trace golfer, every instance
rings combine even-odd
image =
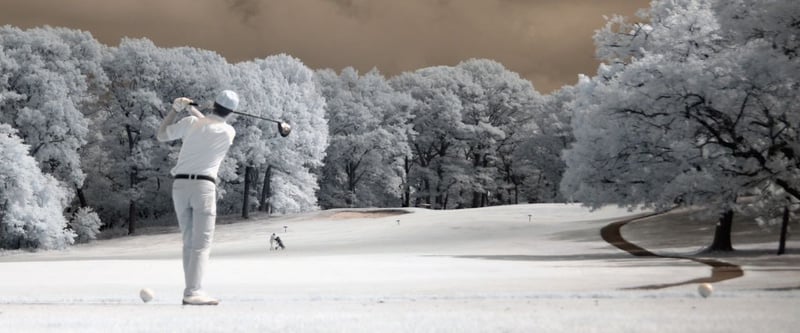
[[[170,171],[174,178],[172,193],[173,202],[183,239],[183,267],[185,279],[185,285],[182,304],[187,305],[217,305],[219,301],[207,295],[202,288],[204,272],[209,256],[215,228],[216,208],[216,178],[220,164],[233,141],[235,134],[233,127],[226,123],[226,117],[237,108],[239,101],[238,94],[229,90],[224,90],[216,97],[212,113],[207,117],[188,104],[193,101],[184,97],[174,99],[172,109],[161,124],[157,134],[157,139],[162,142],[182,139],[182,144],[176,166]],[[186,110],[193,114],[174,122],[179,112]]]

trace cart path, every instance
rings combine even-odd
[[[713,259],[699,258],[695,258],[686,256],[670,255],[662,255],[651,252],[624,239],[621,234],[621,228],[628,223],[656,215],[656,214],[644,215],[625,220],[611,223],[602,228],[600,232],[602,238],[608,243],[634,256],[641,257],[655,257],[675,259],[689,260],[703,264],[711,267],[711,274],[707,277],[697,278],[679,282],[647,285],[628,288],[624,289],[660,289],[689,284],[702,283],[713,283],[737,278],[743,276],[744,272],[739,265]]]

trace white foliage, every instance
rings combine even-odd
[[[161,144],[156,141],[156,132],[172,101],[176,97],[187,96],[203,103],[212,99],[220,89],[228,88],[230,69],[225,59],[213,52],[189,48],[159,48],[147,39],[123,39],[118,47],[111,49],[103,64],[106,73],[111,80],[108,98],[103,100],[103,110],[96,115],[96,129],[100,134],[84,156],[91,169],[104,177],[94,177],[89,180],[86,190],[87,196],[104,220],[134,223],[137,217],[153,218],[172,213],[170,169],[174,166],[180,144]]]
[[[564,155],[568,166],[561,189],[573,199],[597,206],[612,202],[626,205],[647,204],[662,210],[677,204],[715,204],[722,209],[735,208],[736,197],[758,193],[757,202],[771,202],[778,191],[757,190],[776,185],[795,197],[800,194],[800,155],[796,149],[800,136],[797,126],[800,116],[794,109],[798,103],[797,88],[800,84],[794,73],[800,73],[800,67],[793,42],[783,31],[787,29],[797,30],[797,18],[777,10],[790,10],[798,6],[790,1],[770,1],[763,6],[754,2],[732,1],[654,1],[646,16],[649,21],[648,29],[637,29],[638,25],[616,18],[597,34],[598,53],[609,63],[600,67],[596,76],[590,80],[582,80],[578,87],[578,97],[572,105],[576,142]],[[753,18],[774,18],[774,20],[757,20]],[[734,22],[743,24],[734,28]]]
[[[100,229],[103,224],[96,212],[95,213],[91,207],[81,207],[73,215],[72,220],[69,224],[70,227],[76,235],[75,242],[80,243],[85,243],[95,239],[99,233]]]
[[[72,244],[75,234],[66,228],[67,222],[62,213],[71,198],[69,192],[53,176],[42,173],[34,159],[29,154],[29,146],[24,144],[9,125],[0,123],[0,248],[62,249]]]
[[[78,150],[85,145],[89,131],[89,123],[80,110],[96,100],[97,93],[102,90],[107,81],[99,65],[102,54],[102,46],[87,33],[63,28],[38,28],[26,30],[5,26],[0,29],[0,68],[3,72],[0,78],[0,121],[13,125],[31,149],[31,153],[41,165],[43,171],[77,187],[81,187],[85,178]]]
[[[412,102],[410,96],[395,92],[381,74],[374,70],[362,75],[352,68],[346,68],[338,75],[330,69],[316,72],[316,80],[325,98],[330,140],[321,174],[319,195],[322,207],[350,207],[391,206],[400,204],[401,188],[405,177],[402,163],[410,153],[407,138],[409,116],[408,109]]]
[[[417,200],[432,204],[436,207],[476,207],[488,204],[487,195],[493,192],[492,203],[515,203],[518,196],[517,188],[523,183],[525,177],[520,177],[528,166],[513,162],[514,157],[533,134],[529,127],[534,118],[543,116],[541,108],[542,100],[529,81],[520,78],[518,74],[507,70],[500,63],[485,59],[470,59],[450,68],[444,66],[424,68],[412,73],[406,73],[393,79],[392,84],[395,89],[410,94],[416,101],[412,108],[414,134],[409,141],[413,149],[413,167],[409,174],[409,182],[416,188]]]
[[[242,205],[233,205],[229,200],[240,200],[244,167],[251,166],[263,171],[269,166],[273,167],[271,204],[273,211],[282,213],[306,211],[316,209],[317,205],[316,195],[317,181],[311,170],[321,165],[327,145],[327,125],[324,115],[325,102],[313,81],[313,72],[297,59],[286,55],[278,55],[237,64],[232,70],[232,84],[239,93],[241,100],[240,107],[244,112],[287,122],[293,127],[290,136],[280,137],[274,122],[239,116],[233,116],[232,124],[237,131],[237,135],[224,163],[239,166],[239,173],[230,167],[223,167],[220,175],[222,179],[235,182],[221,186],[226,194],[224,206],[234,209]]]

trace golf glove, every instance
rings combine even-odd
[[[185,97],[179,97],[174,100],[172,105],[173,109],[177,112],[181,112],[182,111],[192,102],[194,102],[190,99]]]

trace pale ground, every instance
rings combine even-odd
[[[800,323],[800,242],[790,241],[790,255],[773,256],[777,237],[738,238],[740,253],[717,258],[743,267],[744,277],[716,283],[711,298],[699,297],[696,283],[655,290],[626,289],[639,286],[679,282],[710,275],[710,268],[688,260],[634,257],[603,242],[598,231],[606,224],[638,214],[611,207],[593,212],[576,205],[551,204],[506,206],[452,211],[409,210],[408,214],[397,215],[380,212],[327,211],[270,218],[257,216],[246,222],[231,223],[231,218],[220,219],[205,287],[223,302],[217,307],[181,307],[182,280],[179,235],[173,230],[150,230],[150,234],[93,242],[61,252],[7,253],[0,257],[0,331],[14,332],[382,332],[654,332],[745,332],[750,331],[793,332]],[[663,221],[642,220],[623,227],[623,236],[632,242],[652,245],[654,251],[689,253],[704,244],[681,241],[680,230],[691,230],[695,238],[702,228],[663,228]],[[268,236],[275,231],[287,245],[286,251],[268,251]],[[137,296],[144,286],[156,291],[156,300],[145,304]],[[646,230],[661,230],[656,235]]]

